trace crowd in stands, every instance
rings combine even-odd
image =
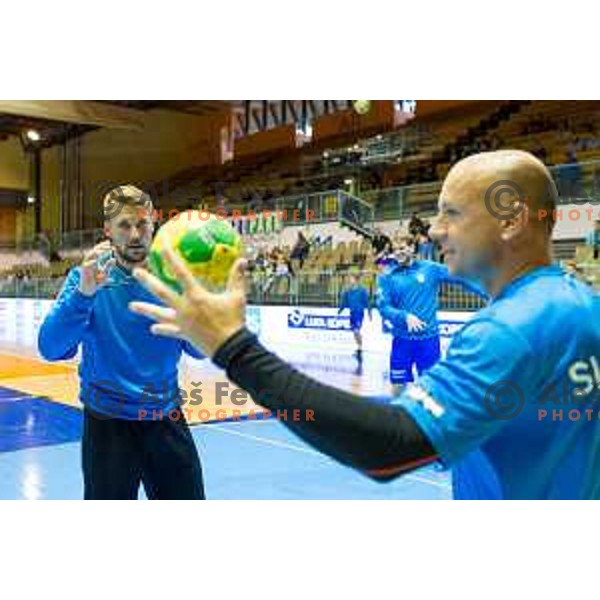
[[[551,166],[557,162],[561,164],[570,164],[578,161],[578,153],[592,151],[600,149],[600,136],[593,121],[585,122],[578,125],[569,118],[552,118],[542,115],[525,122],[520,130],[521,134],[530,138],[531,145],[528,150],[546,164]],[[493,133],[488,137],[475,138],[464,143],[450,148],[448,156],[448,163],[450,167],[463,158],[472,154],[499,149],[505,146],[504,140],[497,133]],[[561,142],[558,148],[562,148],[562,152],[553,153],[547,148],[539,134],[556,132],[556,136]]]
[[[248,246],[249,270],[255,279],[260,277],[263,281],[262,288],[263,292],[268,292],[274,283],[280,280],[285,280],[289,286],[290,279],[302,270],[311,251],[331,246],[332,240],[331,235],[325,239],[315,236],[310,238],[301,231],[299,231],[294,245],[291,249],[285,246],[276,245],[268,249],[266,240],[254,241],[248,239]]]
[[[11,273],[5,278],[9,281],[13,280],[17,280],[27,282],[33,277],[29,269],[25,269],[23,270],[18,270],[13,274]]]
[[[39,262],[17,264],[8,268],[4,268],[0,267],[0,295],[5,294],[9,296],[19,292],[18,295],[27,296],[29,288],[35,288],[37,282],[43,281],[47,284],[44,288],[51,297],[54,297],[59,290],[64,279],[70,269],[81,262],[79,258],[68,259],[55,262],[49,262],[45,259],[40,258]]]
[[[341,242],[334,244],[331,235],[324,239],[306,234],[300,231],[293,247],[275,245],[269,248],[265,239],[255,242],[250,241],[248,255],[249,270],[254,283],[264,294],[275,291],[286,294],[290,291],[292,282],[300,278],[303,283],[333,274],[342,275],[346,273],[361,273],[372,280],[387,263],[386,258],[392,255],[399,240],[405,234],[405,230],[400,228],[390,237],[380,229],[375,229],[371,237],[358,238],[350,242]],[[429,260],[444,260],[428,234],[430,225],[415,212],[408,225],[408,231],[412,237],[416,257]]]
[[[563,117],[540,114],[523,123],[521,131],[522,136],[530,136],[535,140],[532,152],[545,163],[549,163],[550,155],[543,143],[538,139],[537,134],[557,132],[557,137],[563,142],[564,156],[558,161],[568,164],[578,162],[578,152],[585,152],[600,149],[600,139],[595,121],[591,118],[579,120],[569,116]]]
[[[448,156],[448,161],[450,167],[460,160],[466,157],[477,153],[497,150],[503,147],[503,140],[498,136],[493,134],[489,140],[482,138],[476,138],[470,141],[460,145],[453,146],[449,149]]]

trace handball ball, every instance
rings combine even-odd
[[[368,113],[371,107],[371,100],[353,100],[353,107],[355,112],[361,115]]]
[[[196,278],[208,288],[214,291],[222,290],[226,284],[232,264],[242,255],[242,243],[239,234],[226,220],[217,217],[204,211],[186,211],[162,225],[154,238],[149,255],[149,268],[161,280],[175,290],[180,291],[181,286],[160,254],[165,247],[169,247],[176,252]]]

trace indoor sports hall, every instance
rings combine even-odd
[[[450,260],[430,232],[436,217],[443,180],[458,162],[473,155],[507,149],[525,150],[547,166],[557,187],[559,200],[552,237],[554,262],[573,278],[592,288],[600,289],[600,101],[317,100],[185,101],[0,101],[0,499],[82,499],[84,494],[81,462],[85,396],[81,386],[82,352],[76,345],[68,356],[50,359],[40,349],[40,331],[68,280],[106,239],[107,198],[114,189],[133,185],[151,200],[152,236],[168,223],[177,222],[184,240],[186,223],[216,220],[226,224],[240,242],[236,249],[246,262],[246,322],[260,342],[298,370],[321,382],[392,406],[395,399],[392,327],[380,310],[381,281],[399,249],[408,244],[414,260],[443,265]],[[304,413],[265,410],[209,360],[183,353],[179,365],[179,409],[160,404],[162,381],[144,381],[158,404],[144,419],[187,422],[201,462],[206,499],[449,499],[453,497],[452,475],[438,461],[381,485],[323,454],[290,431],[285,422],[309,418]],[[436,288],[436,327],[442,358],[454,338],[488,301],[469,288],[447,280]],[[104,419],[118,419],[127,393],[119,382],[100,376],[97,383],[114,401]],[[114,267],[104,269],[100,285],[125,292],[134,283],[130,275],[115,274]],[[361,288],[367,300],[358,327],[345,300],[347,290]],[[124,333],[126,348],[114,346],[122,361],[144,353],[144,340]],[[103,312],[101,330],[121,327],[115,312]],[[407,388],[417,384],[422,373],[411,365]],[[149,258],[154,273],[170,280],[164,264],[159,267]],[[139,499],[146,498],[144,486],[139,487]]]

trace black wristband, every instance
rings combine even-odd
[[[222,369],[227,370],[233,359],[247,348],[257,342],[257,337],[246,328],[242,328],[228,339],[217,351],[214,355],[212,359],[215,364]]]

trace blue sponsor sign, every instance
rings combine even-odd
[[[338,315],[330,315],[307,312],[297,309],[288,313],[287,322],[288,320],[288,328],[297,329],[315,329],[333,331],[351,331],[350,316]]]
[[[453,321],[445,320],[438,322],[438,332],[440,336],[445,337],[452,337],[464,326],[465,322],[463,321]],[[393,327],[391,323],[386,320],[382,320],[382,327],[383,333],[393,333]]]
[[[457,332],[461,330],[465,323],[464,321],[449,321],[445,320],[439,322],[439,335],[445,337],[453,337]]]

